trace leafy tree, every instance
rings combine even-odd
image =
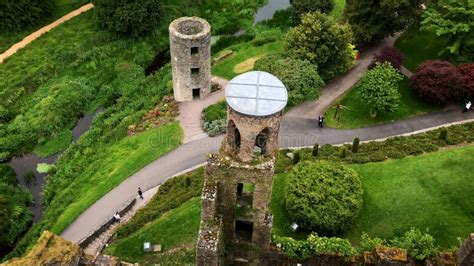
[[[394,68],[399,69],[400,69],[401,66],[404,59],[404,56],[400,50],[392,46],[386,46],[381,49],[381,50],[379,54],[375,55],[373,60],[371,64],[368,68],[371,69],[375,67],[376,63],[382,63],[387,62],[391,64]]]
[[[359,177],[355,171],[340,165],[319,164],[307,161],[303,161],[294,167],[288,175],[288,180],[285,194],[286,208],[291,217],[305,230],[315,231],[326,234],[334,234],[343,232],[349,228],[359,212],[362,205],[362,186]]]
[[[352,38],[352,34],[350,28],[347,24],[340,24],[335,22],[332,17],[323,14],[318,12],[303,14],[301,24],[290,29],[287,34],[285,40],[286,40],[285,47],[287,53],[290,57],[303,60],[307,60],[316,65],[319,73],[325,81],[330,80],[347,71],[354,62],[355,55],[351,44]]]
[[[307,61],[296,59],[287,58],[285,59],[281,59],[274,55],[269,55],[257,60],[254,66],[254,69],[268,72],[278,77],[285,85],[288,91],[288,106],[295,106],[305,101],[317,99],[320,93],[320,88],[325,84],[318,74],[315,67]]]
[[[425,12],[423,14],[422,28],[432,30],[439,36],[447,36],[449,45],[447,48],[450,53],[453,54],[459,55],[466,60],[474,60],[474,1],[470,0],[439,0],[436,4],[431,7]]]
[[[377,63],[375,67],[367,72],[361,79],[357,85],[361,98],[365,100],[370,107],[370,112],[374,115],[387,113],[396,111],[400,102],[400,94],[398,90],[398,84],[404,77],[389,63],[386,62],[382,64]]]
[[[421,97],[430,102],[438,104],[445,104],[451,101],[458,101],[462,96],[464,92],[464,80],[462,75],[459,70],[453,65],[450,62],[438,60],[434,60],[432,61],[427,61],[422,64],[416,69],[415,73],[411,78],[411,86]]]
[[[328,14],[329,13],[333,10],[334,6],[334,1],[332,0],[290,0],[291,4],[293,13],[293,17],[294,21],[300,22],[299,21],[302,15],[306,13],[319,11],[322,13]]]
[[[35,25],[52,15],[53,9],[54,11],[55,1],[51,0],[27,0],[29,1],[21,0],[20,1],[14,0],[2,0],[0,3],[0,30],[1,34],[16,31],[26,28],[26,27]]]
[[[407,26],[418,20],[419,15],[421,11],[420,8],[421,0],[382,0],[378,1],[368,0],[347,0],[344,13],[344,16],[352,28],[357,45],[361,45],[375,43],[394,33],[403,29]]]
[[[100,25],[109,31],[114,33],[136,37],[150,32],[158,26],[160,22],[162,14],[160,0],[93,0],[95,12]]]
[[[469,63],[471,64],[462,64],[458,66],[459,71],[460,71],[464,78],[466,92],[465,95],[468,99],[470,99],[474,100],[474,63]]]

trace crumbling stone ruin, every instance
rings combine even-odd
[[[211,91],[211,28],[209,24],[206,20],[196,17],[183,17],[173,21],[169,27],[169,34],[174,96],[175,100],[179,102],[205,98]]]
[[[227,118],[227,134],[219,153],[209,155],[207,161],[206,178],[202,196],[201,228],[198,239],[196,260],[198,265],[211,265],[232,264],[241,262],[258,264],[262,255],[270,248],[272,221],[272,216],[269,209],[271,198],[275,160],[278,153],[278,133],[282,116],[282,111],[287,101],[287,91],[283,84],[274,76],[266,72],[252,71],[238,76],[229,82],[225,90],[227,102],[229,106]]]

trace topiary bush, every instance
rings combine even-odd
[[[391,64],[395,69],[400,69],[404,59],[404,56],[400,50],[392,46],[386,46],[381,49],[381,50],[379,54],[375,55],[373,60],[371,64],[369,65],[368,69],[371,69],[375,67],[377,62],[378,63],[382,63],[387,62]]]
[[[315,143],[317,144],[314,144],[312,151],[312,156],[318,156],[319,154],[319,144]]]
[[[357,153],[359,149],[360,140],[357,136],[356,138],[354,138],[351,151],[353,152],[351,153]]]
[[[159,0],[123,0],[119,1],[115,0],[93,0],[95,13],[100,26],[113,33],[114,33],[136,37],[150,32],[157,28],[161,21],[162,7]]]
[[[355,219],[358,215],[362,204],[362,186],[359,177],[355,171],[340,165],[320,164],[307,161],[303,161],[293,168],[287,176],[287,184],[285,193],[286,207],[290,217],[305,230],[312,231],[327,235],[341,233],[349,229]]]
[[[274,75],[280,79],[288,90],[288,106],[294,106],[306,101],[314,100],[318,98],[320,93],[320,88],[325,85],[323,81],[316,70],[316,67],[309,62],[304,60],[287,58],[283,59],[276,55],[269,55],[261,58],[255,62],[254,69],[268,72]]]
[[[431,61],[426,61],[417,68],[415,73],[411,78],[411,86],[422,98],[429,102],[443,105],[449,102],[455,102],[460,100],[464,93],[464,78],[460,71],[452,64],[450,62],[438,60]]]
[[[20,30],[30,26],[33,26],[46,19],[52,15],[55,5],[55,1],[51,0],[30,0],[26,1],[6,0],[2,0],[0,3],[0,31],[2,34]]]

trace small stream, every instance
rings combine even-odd
[[[255,14],[254,15],[254,21],[253,23],[254,25],[258,23],[263,21],[272,19],[275,12],[280,10],[284,10],[291,6],[290,1],[291,0],[268,0],[267,4],[259,8]],[[241,29],[236,32],[232,35],[239,37],[238,36],[244,35],[246,31],[243,29]]]
[[[43,158],[31,153],[24,155],[21,157],[15,157],[11,160],[11,164],[15,172],[20,185],[29,189],[33,195],[34,201],[34,205],[30,207],[34,216],[33,221],[36,222],[42,217],[42,209],[41,194],[45,181],[45,174],[41,174],[36,171],[37,164],[42,163],[46,163],[51,164],[55,163],[59,156],[59,154],[54,155],[49,157]],[[96,112],[86,115],[80,119],[72,130],[72,134],[73,142],[76,142],[80,136],[90,129],[94,117],[97,114],[104,111],[104,108],[99,108]],[[24,179],[24,175],[29,172],[33,172],[36,178],[28,185]]]

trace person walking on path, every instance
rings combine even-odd
[[[118,222],[120,222],[121,218],[119,212],[116,212],[114,215],[114,219]]]
[[[142,189],[141,191],[141,187],[138,187],[138,193],[139,197],[143,200],[144,199]]]
[[[470,110],[472,103],[471,105],[471,101],[468,101],[466,104],[464,109],[463,112],[464,113],[468,112]]]
[[[319,115],[318,120],[318,125],[321,129],[322,127],[323,129],[324,117],[323,115]]]

